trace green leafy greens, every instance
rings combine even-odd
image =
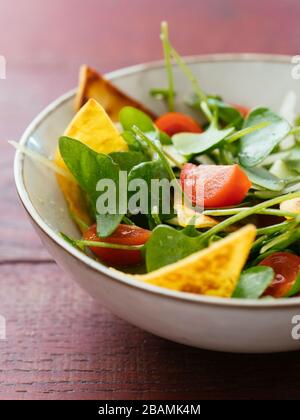
[[[125,213],[120,214],[117,204],[115,214],[108,213],[106,214],[98,214],[96,210],[96,203],[100,194],[97,190],[98,181],[102,179],[111,179],[114,183],[116,187],[117,197],[119,197],[119,173],[120,169],[110,156],[98,153],[89,148],[79,141],[68,137],[61,137],[59,140],[59,149],[64,161],[81,188],[86,192],[94,210],[97,222],[97,231],[100,237],[107,237],[115,230],[121,221]]]
[[[266,107],[255,108],[245,117],[235,105],[227,103],[219,96],[206,95],[192,71],[170,42],[167,22],[161,24],[161,34],[167,79],[167,87],[151,90],[151,95],[164,100],[170,112],[176,111],[173,65],[174,62],[190,82],[193,92],[185,102],[198,113],[205,129],[202,133],[183,132],[176,129],[172,137],[161,131],[147,114],[136,108],[127,105],[120,111],[119,120],[123,130],[121,134],[128,145],[128,151],[117,151],[107,155],[96,152],[75,139],[62,136],[59,141],[59,150],[66,165],[82,190],[97,223],[97,233],[99,237],[109,237],[121,223],[149,228],[153,232],[145,245],[106,244],[102,242],[72,239],[62,233],[63,238],[73,246],[83,251],[90,247],[100,247],[123,250],[140,250],[145,258],[146,270],[150,272],[176,262],[227,236],[231,230],[252,221],[259,226],[259,215],[286,217],[278,223],[259,227],[247,262],[232,297],[237,298],[259,299],[263,296],[274,278],[275,272],[269,267],[256,265],[267,256],[277,251],[288,250],[295,253],[300,251],[300,215],[278,208],[283,201],[300,197],[300,165],[299,126],[293,127],[281,116]],[[251,189],[245,191],[244,200],[232,208],[205,208],[202,215],[222,218],[212,227],[196,229],[191,222],[186,228],[182,227],[174,209],[174,197],[168,188],[168,195],[163,194],[163,182],[155,193],[153,180],[174,182],[174,189],[184,197],[179,178],[184,164],[189,162],[195,164],[230,165],[239,164],[252,183]],[[99,212],[99,202],[109,201],[104,187],[98,187],[101,180],[113,181],[117,201],[113,212],[109,207],[107,212]],[[300,293],[300,279],[299,275],[286,298]],[[127,185],[121,185],[120,176],[122,170],[128,173]],[[144,188],[133,189],[140,182],[147,186],[144,197],[140,195]],[[126,191],[126,200],[119,209],[120,200]],[[82,221],[74,219],[83,230],[87,228]],[[146,216],[141,210],[146,202]],[[153,206],[153,195],[157,199]]]
[[[178,261],[204,248],[204,244],[199,240],[199,236],[195,237],[190,237],[185,234],[185,230],[179,231],[169,226],[161,225],[154,229],[150,238],[146,245],[146,266],[148,272],[155,270]]]
[[[266,289],[271,283],[274,277],[274,272],[272,268],[265,266],[257,266],[244,271],[241,275],[240,279],[232,296],[234,298],[240,298],[257,299],[262,296]]]
[[[273,150],[290,131],[290,126],[288,122],[267,108],[255,108],[248,116],[244,124],[244,128],[250,127],[266,121],[270,123],[269,125],[259,130],[244,136],[240,141],[239,159],[242,166],[247,167],[252,167],[260,164]]]
[[[173,136],[172,139],[174,145],[178,151],[184,155],[200,154],[208,151],[216,147],[229,135],[234,131],[234,128],[229,128],[220,130],[213,123],[207,130],[202,133],[180,133]]]

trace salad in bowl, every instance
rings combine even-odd
[[[161,35],[168,85],[153,87],[148,95],[165,104],[166,112],[160,114],[128,95],[88,66],[82,66],[75,104],[76,114],[60,138],[55,156],[50,159],[17,145],[21,151],[54,171],[68,206],[70,214],[81,233],[81,238],[74,238],[64,232],[59,233],[73,247],[112,269],[124,272],[127,278],[169,289],[185,292],[226,298],[259,299],[293,298],[300,295],[300,122],[294,112],[295,93],[288,92],[279,113],[262,105],[249,109],[246,104],[230,103],[216,92],[204,92],[199,81],[169,40],[167,23],[162,23]],[[178,96],[173,69],[175,63],[193,88],[193,93],[183,97]],[[187,104],[189,111],[185,113],[177,109],[178,103]]]

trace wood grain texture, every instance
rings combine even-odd
[[[288,398],[299,398],[299,376],[300,362],[298,353],[265,356],[231,355],[198,350],[160,339],[127,324],[98,305],[68,279],[55,264],[43,264],[30,266],[22,264],[2,266],[2,274],[0,282],[0,311],[7,319],[7,342],[0,341],[0,399],[9,398],[109,399],[188,398],[202,399],[225,398]]]
[[[83,61],[103,71],[162,57],[158,33],[160,20],[166,19],[170,21],[172,37],[180,52],[186,54],[239,51],[299,54],[300,27],[298,23],[300,4],[298,0],[84,0],[53,0],[47,3],[36,0],[0,0],[0,54],[7,58],[7,80],[0,80],[0,312],[7,319],[7,341],[0,341],[0,399],[57,398],[61,399],[174,398],[300,398],[299,355],[295,353],[286,355],[254,356],[221,354],[199,350],[175,344],[155,337],[125,323],[94,302],[64,275],[44,249],[33,231],[17,198],[13,181],[12,167],[13,151],[5,140],[18,139],[27,124],[49,102],[76,84],[78,67]]]

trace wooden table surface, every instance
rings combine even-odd
[[[295,0],[52,0],[48,2],[37,0],[0,0],[0,54],[7,59],[7,80],[0,80],[0,158],[1,162],[0,193],[0,313],[7,320],[7,340],[0,342],[0,399],[54,398],[59,399],[150,399],[195,398],[199,399],[230,398],[300,398],[300,358],[298,353],[275,355],[231,355],[198,350],[169,342],[146,333],[122,321],[95,302],[65,275],[44,249],[31,227],[18,201],[14,186],[12,171],[13,151],[5,140],[17,139],[31,119],[49,102],[76,84],[78,66],[85,61],[104,72],[129,65],[162,57],[158,34],[160,20],[167,19],[170,24],[172,37],[180,52],[187,54],[243,51],[299,54],[300,24],[300,2]]]

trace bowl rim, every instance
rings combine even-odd
[[[168,289],[149,284],[133,278],[129,275],[120,271],[109,268],[94,260],[73,247],[60,237],[57,232],[48,225],[39,214],[33,205],[30,199],[25,186],[23,175],[23,169],[24,155],[21,151],[17,150],[15,154],[14,163],[14,177],[18,195],[24,208],[31,219],[43,232],[52,241],[73,257],[94,271],[107,277],[112,281],[121,282],[125,286],[136,288],[151,294],[155,294],[166,298],[175,299],[196,304],[202,304],[220,307],[230,307],[247,308],[266,309],[300,307],[300,297],[291,299],[262,300],[248,299],[226,298],[211,296],[200,295]],[[189,64],[201,62],[225,62],[236,61],[259,62],[269,62],[287,64],[291,64],[292,56],[288,55],[249,53],[235,53],[231,54],[215,54],[197,55],[184,57]],[[25,145],[32,134],[43,122],[47,117],[64,103],[70,100],[75,95],[77,88],[74,88],[53,101],[47,106],[33,119],[24,132],[19,141],[20,145]],[[158,60],[126,67],[110,72],[105,75],[108,79],[112,80],[136,73],[141,73],[150,69],[160,68],[164,66],[163,60]]]

